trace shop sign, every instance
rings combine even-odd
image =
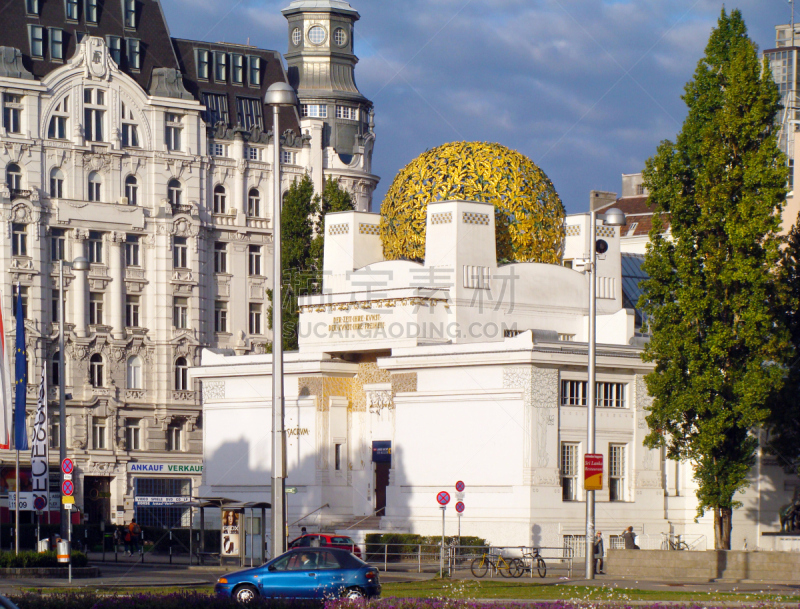
[[[180,506],[191,502],[191,497],[187,496],[167,497],[141,496],[136,496],[133,501],[137,507],[180,507]]]
[[[584,490],[591,491],[603,490],[603,454],[590,454],[586,453],[584,463]]]
[[[373,441],[372,446],[372,461],[376,463],[391,463],[391,441]]]
[[[131,473],[182,474],[202,474],[203,470],[203,464],[187,465],[156,463],[147,463],[129,462],[127,465],[127,471]]]

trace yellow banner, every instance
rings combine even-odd
[[[62,495],[62,504],[74,504],[75,500],[74,496],[70,496]]]
[[[603,490],[603,477],[602,473],[600,473],[585,477],[584,484],[584,489],[594,491]]]

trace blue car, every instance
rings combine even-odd
[[[295,548],[261,566],[228,574],[220,578],[215,586],[215,593],[220,596],[231,597],[242,603],[247,603],[259,596],[267,598],[310,599],[379,597],[381,590],[377,568],[370,566],[346,550],[331,548]]]

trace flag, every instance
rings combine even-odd
[[[42,366],[42,372],[35,417],[31,456],[32,488],[34,496],[34,509],[39,510],[44,509],[48,504],[49,477],[48,458],[48,439],[49,429],[48,422],[46,366]],[[39,496],[38,503],[41,507],[36,504]]]
[[[24,318],[21,291],[18,284],[16,303],[16,333],[15,374],[15,429],[14,442],[16,451],[29,451],[26,423],[27,377],[27,358],[25,340]]]
[[[5,342],[6,337],[2,312],[2,294],[0,294],[0,449],[11,449],[12,398],[11,396],[10,369],[8,357],[8,353]]]

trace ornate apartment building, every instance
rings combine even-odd
[[[24,308],[29,368],[29,415],[32,419],[42,366],[47,366],[51,387],[51,483],[57,491],[59,277],[59,264],[83,255],[91,262],[88,272],[64,268],[68,454],[76,461],[76,501],[90,523],[128,520],[135,515],[147,525],[176,525],[188,518],[180,503],[199,485],[202,468],[203,423],[199,395],[187,374],[204,346],[229,349],[238,354],[263,353],[270,341],[267,289],[271,287],[273,146],[272,111],[262,100],[273,82],[289,82],[298,90],[301,106],[281,110],[282,189],[307,172],[319,190],[330,176],[352,193],[360,210],[368,210],[378,178],[371,173],[374,117],[371,103],[359,93],[354,80],[353,25],[359,14],[342,0],[295,0],[284,12],[289,22],[288,74],[279,53],[249,46],[171,39],[159,0],[65,0],[58,2],[13,0],[5,10],[0,42],[0,91],[2,106],[0,133],[0,209],[4,223],[0,241],[0,304],[8,320],[17,284]],[[0,519],[8,522],[8,483],[13,477],[13,452],[0,453]],[[14,344],[14,322],[6,324],[9,344]],[[50,509],[58,509],[54,492]]]

